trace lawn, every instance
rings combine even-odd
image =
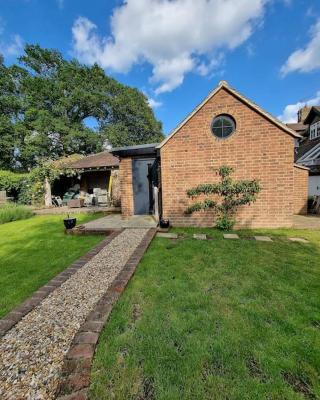
[[[257,400],[320,399],[320,231],[265,230],[258,233],[271,235],[275,239],[272,243],[249,240],[255,232],[239,231],[240,241],[222,239],[222,233],[212,229],[201,229],[212,237],[211,241],[198,241],[191,238],[192,229],[178,229],[187,236],[182,240],[172,241],[161,238],[156,238],[143,258],[131,282],[115,307],[100,339],[94,362],[91,389],[91,399],[140,400],[227,400]],[[291,235],[308,238],[309,243],[292,243],[286,238]]]
[[[0,225],[0,318],[6,314],[65,268],[75,260],[87,252],[103,238],[102,236],[73,236],[64,234],[62,218],[65,216],[35,216],[30,219],[8,223]],[[77,215],[78,222],[83,222],[97,217],[97,215]]]

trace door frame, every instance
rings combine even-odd
[[[152,164],[151,165],[156,161],[156,157],[133,157],[132,160],[132,184],[133,204],[133,214],[136,215],[153,215],[154,213],[154,209],[153,205],[154,201],[153,190],[153,186],[149,176],[149,164]],[[148,195],[149,209],[147,214],[136,214],[135,209],[135,201],[134,180],[134,162],[136,161],[147,161],[147,169],[148,189]]]

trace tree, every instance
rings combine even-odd
[[[107,143],[118,146],[145,143],[152,141],[159,141],[163,139],[161,124],[156,120],[145,96],[137,90],[123,85],[107,75],[98,65],[88,66],[81,64],[76,60],[66,60],[58,51],[41,48],[37,45],[27,45],[23,56],[19,59],[21,66],[6,67],[2,61],[0,65],[0,111],[3,118],[0,122],[0,146],[2,141],[9,144],[3,147],[3,155],[1,159],[6,160],[4,165],[11,168],[30,169],[49,159],[53,160],[76,153],[84,155],[101,151]],[[93,118],[97,121],[98,129],[93,129],[86,125],[87,118]]]
[[[13,169],[16,165],[16,151],[19,145],[19,138],[15,129],[15,124],[18,122],[21,115],[21,98],[19,92],[21,75],[23,72],[20,68],[15,66],[9,67],[5,67],[3,58],[0,54],[0,169]]]
[[[234,218],[236,212],[239,206],[249,204],[255,201],[261,189],[260,183],[256,180],[244,180],[236,182],[233,182],[230,176],[234,170],[228,166],[221,166],[218,171],[221,181],[220,183],[206,184],[201,184],[194,188],[187,191],[188,197],[194,198],[200,196],[207,196],[204,200],[193,204],[187,208],[186,213],[191,214],[198,211],[204,211],[212,209],[219,215],[216,221],[216,227],[220,229],[227,230],[231,229],[236,222]],[[216,197],[221,198],[221,201],[216,200]],[[214,200],[209,196],[215,196]]]

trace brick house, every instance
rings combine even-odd
[[[304,106],[298,113],[298,122],[294,124],[286,124],[291,128],[299,132],[302,137],[297,144],[295,154],[296,163],[309,168],[309,196],[320,195],[320,106]]]
[[[199,212],[189,215],[184,212],[192,201],[186,194],[187,190],[199,184],[217,182],[218,177],[214,170],[225,164],[235,168],[234,179],[258,179],[262,187],[255,204],[240,207],[237,217],[239,227],[276,227],[293,225],[291,219],[293,214],[306,212],[308,184],[308,169],[294,164],[294,156],[295,140],[301,137],[298,133],[276,119],[232,88],[223,80],[194,111],[190,113],[185,119],[162,143],[114,149],[112,153],[120,158],[120,178],[122,213],[125,218],[135,214],[156,214],[169,219],[173,226],[212,226],[214,222],[214,212]]]

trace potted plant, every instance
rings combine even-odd
[[[68,217],[63,220],[64,221],[64,225],[67,230],[72,229],[76,226],[76,223],[77,219],[73,217],[74,218],[70,218],[69,214],[68,213]]]
[[[165,229],[169,228],[170,224],[169,220],[167,219],[165,219],[161,218],[160,221],[160,228]]]

